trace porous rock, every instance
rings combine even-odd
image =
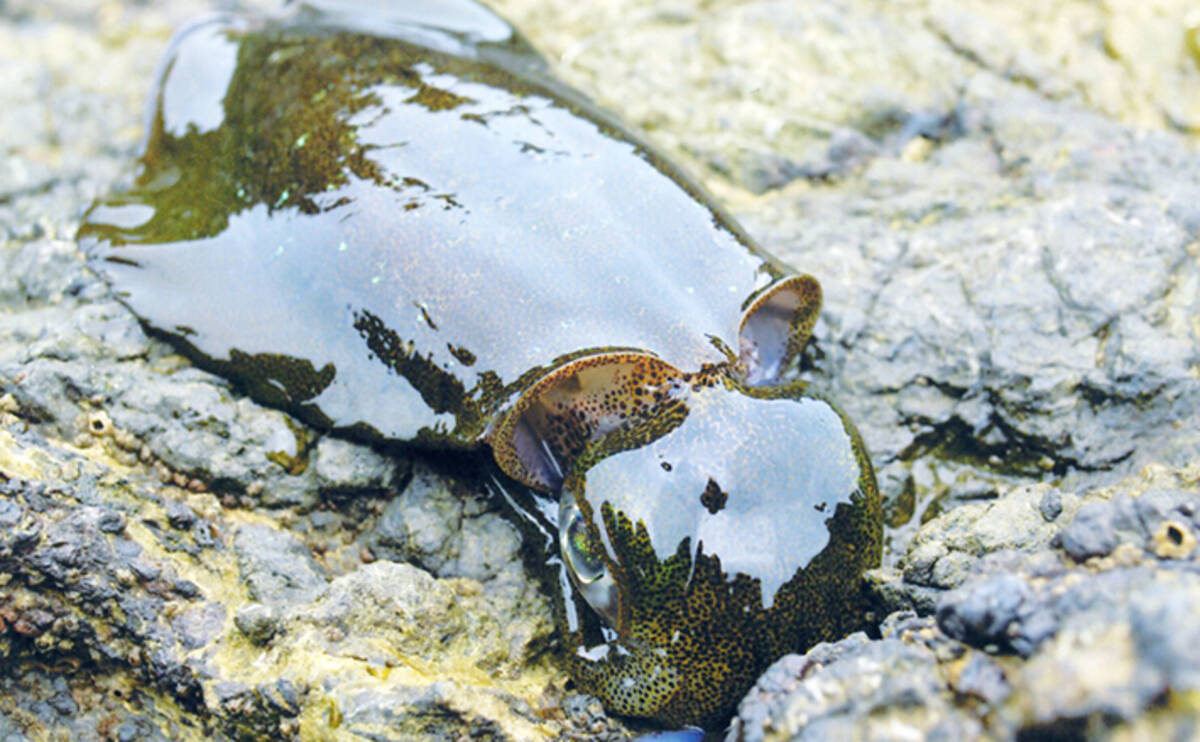
[[[912,570],[880,569],[870,583],[883,611],[900,608],[883,622],[880,642],[854,637],[779,660],[744,700],[729,740],[796,740],[828,727],[860,739],[890,739],[900,727],[925,737],[1004,739],[1055,738],[1135,738],[1150,732],[1183,738],[1196,732],[1200,626],[1193,620],[1200,607],[1200,561],[1193,550],[1163,550],[1163,538],[1173,545],[1186,542],[1200,498],[1194,471],[1151,467],[1108,488],[1062,495],[1064,516],[1048,535],[1042,517],[1014,520],[1012,540],[988,546],[973,539],[973,519],[995,517],[997,504],[963,506],[923,525],[900,565],[931,565]],[[1033,487],[1004,493],[997,502],[1011,502],[1034,511],[1042,495]],[[1085,528],[1107,547],[1081,551],[1067,535]],[[938,562],[976,550],[949,579],[938,579]],[[880,701],[881,694],[910,683],[905,700]],[[840,688],[869,689],[847,700]],[[911,666],[917,655],[925,658],[923,669]],[[1179,529],[1176,538],[1165,537],[1167,526]],[[926,685],[912,688],[914,671]],[[862,659],[868,646],[874,660]]]

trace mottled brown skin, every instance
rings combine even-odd
[[[853,426],[829,402],[806,395],[795,368],[819,314],[820,286],[767,254],[683,172],[575,91],[554,80],[536,52],[503,21],[470,0],[415,2],[331,12],[296,3],[277,18],[223,19],[197,24],[176,37],[163,64],[135,185],[93,205],[79,234],[93,267],[149,329],[170,340],[199,364],[236,380],[249,395],[327,429],[377,440],[489,450],[500,470],[558,505],[561,552],[550,557],[566,662],[580,687],[600,697],[611,711],[673,724],[720,725],[757,674],[774,658],[857,628],[863,619],[858,587],[861,571],[878,563],[881,544],[879,502],[871,467]],[[543,502],[530,512],[531,523],[555,508]]]
[[[860,440],[846,421],[847,438],[857,469],[854,491],[828,514],[829,543],[779,587],[770,606],[765,608],[760,580],[723,569],[720,554],[707,553],[686,537],[669,556],[656,553],[646,526],[603,500],[597,515],[586,496],[588,470],[623,451],[638,451],[681,426],[687,414],[679,400],[666,402],[660,413],[642,415],[643,421],[595,441],[580,455],[563,488],[580,494],[576,499],[592,527],[593,542],[612,544],[605,559],[619,589],[621,635],[602,661],[572,655],[572,672],[582,689],[603,698],[611,711],[634,716],[649,716],[669,725],[695,724],[711,728],[723,724],[763,668],[785,653],[803,651],[819,641],[832,641],[864,626],[865,601],[860,582],[861,572],[880,563],[883,515],[871,465]],[[717,393],[788,399],[797,389],[751,389],[718,372],[690,382]],[[695,506],[715,516],[713,490],[727,498],[743,496],[744,492],[727,493],[712,478],[696,490]],[[595,644],[596,627],[579,618],[572,625],[564,608],[558,613],[565,632],[576,637],[577,644]],[[630,686],[629,677],[654,679]],[[577,596],[579,616],[588,615]],[[637,481],[625,481],[623,487],[637,488]]]

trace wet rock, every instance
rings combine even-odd
[[[126,524],[126,520],[123,513],[112,511],[105,511],[100,516],[97,522],[98,528],[105,533],[118,534],[124,530]]]
[[[995,88],[967,92],[965,138],[934,151],[932,159],[963,156],[972,148],[980,159],[964,168],[944,169],[945,160],[916,174],[907,164],[877,161],[853,203],[834,204],[832,194],[804,193],[804,205],[779,203],[797,217],[823,213],[839,222],[824,230],[803,218],[804,235],[785,233],[782,239],[804,239],[795,254],[823,266],[845,256],[841,250],[824,257],[817,242],[867,246],[875,272],[888,278],[878,293],[859,284],[832,288],[871,313],[831,306],[828,318],[834,348],[827,358],[839,389],[836,396],[854,399],[854,413],[874,422],[891,416],[889,427],[910,430],[911,438],[866,430],[869,443],[886,460],[944,445],[1005,469],[1037,475],[1039,468],[1091,470],[1143,462],[1135,438],[1179,440],[1177,451],[1195,443],[1190,433],[1172,427],[1169,421],[1192,416],[1198,388],[1185,372],[1195,339],[1153,319],[1195,237],[1188,218],[1156,217],[1157,185],[1171,182],[1191,193],[1198,187],[1190,157],[1163,138],[1149,144],[1155,155],[1142,158],[1135,135],[1100,119],[1072,121],[1074,114],[1021,94],[991,100]],[[964,180],[989,172],[983,179],[1010,193],[1014,176],[1030,199],[998,212],[992,208],[1001,191],[967,193]],[[1041,138],[1051,129],[1073,132],[1070,167],[1049,168],[1049,139]],[[990,139],[1001,150],[1030,159],[1017,172],[977,147]],[[925,197],[888,198],[886,192],[918,178]],[[1112,205],[1136,228],[1102,225],[1100,216]],[[1139,254],[1132,282],[1115,255]],[[1029,228],[1013,231],[997,226],[1015,215],[1023,212]],[[871,401],[886,398],[894,410],[886,417],[869,408]],[[952,322],[927,322],[928,317],[954,318]],[[1144,452],[1163,449],[1144,440]],[[1120,154],[1110,158],[1102,154],[1115,146]],[[1010,300],[1018,286],[1021,302]]]
[[[380,560],[333,580],[325,591],[310,604],[295,604],[272,622],[274,638],[258,637],[272,648],[278,676],[312,687],[303,704],[308,708],[323,709],[320,722],[347,726],[357,734],[404,740],[418,733],[449,736],[488,733],[517,739],[532,736],[540,720],[527,705],[506,691],[475,687],[471,679],[481,673],[514,680],[528,671],[529,651],[549,628],[547,615],[531,622],[530,609],[546,610],[544,599],[485,592],[472,580],[439,580],[413,566]],[[257,620],[260,609],[238,612],[239,625]]]
[[[307,443],[294,422],[282,413],[265,410],[231,394],[228,385],[212,376],[192,369],[181,369],[168,380],[142,372],[147,378],[121,396],[120,404],[108,408],[116,424],[144,441],[153,455],[173,469],[208,480],[213,488],[245,492],[253,486],[253,494],[264,503],[274,506],[293,505],[312,508],[316,503],[316,493],[311,475],[290,463],[305,456]]]
[[[1008,630],[1018,620],[1031,595],[1031,589],[1023,578],[1009,574],[974,582],[969,585],[947,594],[939,604],[937,612],[938,625],[944,633],[967,643],[981,646],[1008,647]]]
[[[101,529],[107,509],[79,505],[68,489],[40,496],[38,485],[10,480],[6,497],[10,516],[15,508],[21,513],[12,519],[21,525],[14,538],[16,548],[4,549],[0,556],[0,572],[7,576],[0,593],[0,614],[13,633],[0,633],[0,655],[37,657],[45,653],[78,652],[95,661],[116,661],[137,666],[147,682],[167,689],[186,705],[199,702],[199,684],[184,655],[185,649],[199,646],[214,635],[219,605],[200,606],[206,615],[183,613],[176,627],[170,624],[164,612],[173,588],[160,582],[134,587],[122,575],[133,574],[133,562],[144,550],[139,544]],[[9,451],[19,450],[10,439],[4,442]]]
[[[266,502],[314,505],[315,491],[309,478],[293,476],[266,456],[272,450],[299,456],[300,450],[286,416],[232,398],[226,384],[210,375],[183,368],[168,379],[146,367],[143,359],[124,364],[114,362],[125,357],[140,358],[149,354],[144,335],[119,304],[82,307],[76,312],[54,309],[22,317],[21,326],[8,331],[0,321],[0,338],[14,343],[0,348],[0,388],[11,389],[18,404],[67,440],[75,436],[81,400],[101,400],[108,416],[123,433],[144,443],[148,453],[174,471],[211,483],[218,488],[235,486],[242,493],[254,483]],[[96,314],[97,308],[103,312],[90,326],[78,327],[80,314]],[[112,336],[137,338],[137,347],[126,348]],[[165,349],[155,346],[155,354],[162,356]],[[19,378],[20,384],[4,381]]]
[[[172,618],[172,627],[181,646],[186,650],[194,650],[205,646],[223,634],[226,615],[226,608],[220,603],[209,602],[187,607]]]
[[[498,737],[505,734],[496,723],[477,713],[467,705],[455,702],[453,686],[448,682],[415,690],[401,689],[386,691],[340,693],[334,696],[339,715],[338,719],[352,734],[367,738],[398,742],[419,737],[436,739],[477,738]]]
[[[729,739],[804,739],[817,730],[850,732],[860,739],[888,739],[889,724],[915,725],[925,737],[951,733],[957,738],[1024,739],[1046,734],[1124,735],[1151,726],[1176,732],[1195,728],[1195,711],[1188,699],[1198,686],[1196,647],[1200,632],[1193,620],[1200,598],[1200,565],[1193,561],[1116,567],[1091,575],[1070,569],[1049,580],[1031,581],[1027,575],[994,577],[946,594],[943,604],[950,617],[889,619],[883,640],[846,639],[834,650],[816,647],[805,656],[787,656],[766,673],[743,702]],[[1180,699],[1170,713],[1157,712],[1164,699]],[[853,699],[847,699],[847,687],[859,689]],[[903,700],[887,695],[904,688]],[[1003,601],[1016,593],[1020,601]]]
[[[194,583],[185,579],[174,580],[171,587],[176,594],[188,599],[194,599],[202,597],[202,593],[199,587]]]
[[[548,620],[532,625],[504,613],[522,612],[525,601],[501,600],[494,594],[484,594],[477,582],[466,580],[440,580],[410,565],[380,560],[334,580],[316,602],[291,609],[287,615],[288,643],[300,626],[327,627],[333,630],[324,634],[326,643],[336,651],[385,666],[394,664],[388,652],[397,651],[432,664],[455,661],[457,651],[476,656],[476,663],[486,666],[506,666],[515,669],[522,664],[526,646],[536,638],[536,631],[548,629]],[[490,602],[488,614],[475,615],[467,608],[478,602]],[[480,641],[480,634],[501,637],[501,641]],[[392,648],[381,653],[383,646]]]
[[[237,555],[243,579],[247,585],[251,599],[268,604],[307,602],[326,586],[326,577],[322,568],[314,559],[306,546],[290,535],[265,525],[239,525],[234,534],[233,545]]]
[[[407,478],[409,461],[395,456],[385,456],[366,447],[330,437],[323,437],[317,443],[314,454],[314,470],[317,486],[328,492],[346,491],[360,494],[371,490],[388,491],[398,488]]]
[[[196,521],[196,515],[192,509],[182,502],[174,500],[168,500],[166,503],[166,515],[168,523],[174,528],[184,530],[189,530]]]
[[[869,640],[857,634],[833,645],[819,645],[804,656],[788,655],[767,670],[739,707],[739,714],[726,739],[742,742],[758,742],[768,740],[889,739],[900,723],[916,737],[931,739],[965,739],[979,737],[983,725],[969,714],[955,708],[948,699],[937,669],[939,660],[931,648],[897,639]]]
[[[974,696],[990,706],[995,707],[1007,699],[1012,690],[1000,665],[985,655],[973,653],[964,665],[959,668],[957,675],[952,677],[951,686],[956,693],[966,696]]]
[[[261,603],[250,603],[237,610],[234,619],[238,630],[254,643],[258,645],[265,645],[283,629],[280,609]]]
[[[285,678],[261,683],[256,687],[245,683],[226,681],[213,684],[213,694],[215,703],[221,715],[230,721],[227,727],[233,737],[240,739],[257,739],[294,738],[298,727],[295,718],[300,712],[299,698],[303,690]]]
[[[6,478],[19,467],[32,476],[41,469],[27,467],[30,454],[72,456],[34,436],[24,443],[0,430],[0,554],[0,654],[12,661],[34,663],[75,656],[122,675],[162,703],[220,730],[217,738],[292,738],[310,724],[327,725],[326,710],[350,709],[344,722],[366,729],[398,719],[403,729],[444,718],[447,730],[491,729],[510,738],[530,738],[543,719],[520,694],[540,697],[556,680],[545,649],[551,611],[544,596],[509,565],[506,578],[486,585],[468,579],[440,580],[415,567],[378,560],[331,581],[304,544],[286,532],[258,523],[228,523],[211,495],[189,495],[186,520],[225,535],[192,550],[175,549],[174,530],[153,525],[170,521],[182,501],[154,492],[155,480],[125,483],[105,496],[121,501],[81,506],[82,491],[36,479]],[[40,695],[36,706],[47,719],[69,716],[67,722],[18,715],[17,730],[97,722],[92,713],[107,702],[94,695]],[[106,728],[108,737],[178,739],[161,717],[121,713]],[[88,462],[83,483],[107,465]],[[119,511],[124,529],[101,528]],[[256,647],[251,655],[232,633],[246,636]],[[67,677],[84,684],[95,675],[89,670]],[[262,602],[244,603],[244,594]]]
[[[1144,493],[1136,498],[1121,496],[1105,501],[1088,503],[1081,508],[1070,525],[1062,531],[1061,546],[1076,561],[1109,554],[1122,542],[1150,550],[1162,557],[1187,558],[1192,550],[1187,545],[1194,545],[1192,519],[1198,503],[1197,493],[1184,490],[1157,490]]]
[[[1195,649],[1184,645],[1200,638],[1192,624],[1185,625],[1182,615],[1199,607],[1200,575],[1193,569],[1183,573],[1143,568],[1126,568],[1107,573],[1089,585],[1076,587],[1058,600],[1050,599],[1048,609],[1058,611],[1056,635],[1044,643],[1022,671],[1026,682],[1019,692],[1031,706],[1029,722],[1042,725],[1060,719],[1112,715],[1128,723],[1154,706],[1159,698],[1194,692],[1197,681],[1193,670],[1183,670],[1183,663],[1195,661]],[[1178,652],[1171,661],[1164,656],[1170,652]]]
[[[900,557],[898,564],[906,584],[943,589],[956,588],[971,573],[982,556],[1010,551],[1028,555],[1044,553],[1059,533],[1059,526],[1046,522],[1039,507],[1049,488],[1042,485],[1020,487],[1007,491],[997,501],[965,504],[943,515],[917,532],[906,553]],[[1068,494],[1060,497],[1064,512],[1072,516],[1079,505],[1078,497]]]
[[[439,576],[489,580],[519,561],[520,536],[516,529],[499,515],[496,505],[460,487],[452,487],[431,473],[426,467],[418,466],[407,488],[387,504],[378,520],[363,535],[362,540],[374,556],[413,563]]]
[[[0,251],[0,299],[5,305],[22,308],[42,307],[62,303],[66,298],[77,295],[86,287],[97,286],[96,282],[77,258],[75,247],[71,240],[37,240],[17,248]],[[117,338],[105,338],[119,346]]]
[[[1061,514],[1063,509],[1061,493],[1056,490],[1049,490],[1044,493],[1041,501],[1038,507],[1039,511],[1047,522],[1051,522],[1058,518]]]
[[[87,742],[120,738],[122,734],[131,739],[158,741],[178,739],[187,731],[163,704],[163,699],[156,699],[138,688],[125,674],[99,676],[83,673],[64,673],[62,668],[21,661],[8,666],[0,682],[4,700],[0,703],[0,740],[15,742],[46,737],[83,740]]]
[[[1200,563],[1193,548],[1164,555],[1163,543],[1185,542],[1200,496],[1193,471],[1152,467],[1109,488],[1081,493],[1059,493],[1062,512],[1048,532],[1043,518],[1017,519],[1010,542],[978,540],[981,530],[973,518],[994,515],[995,504],[962,507],[925,524],[900,562],[911,571],[880,570],[871,584],[885,606],[914,605],[927,616],[897,612],[882,623],[884,639],[922,645],[935,656],[941,696],[952,699],[952,709],[921,696],[916,710],[894,703],[870,717],[879,720],[932,716],[946,724],[962,713],[980,725],[974,733],[985,738],[1020,739],[1067,734],[1079,739],[1155,733],[1185,734],[1195,726],[1193,705],[1183,700],[1169,712],[1158,712],[1162,699],[1185,699],[1197,685],[1195,647],[1200,630],[1188,620],[1200,598]],[[772,738],[776,715],[761,716],[750,696],[738,715],[747,739],[796,739],[802,734],[797,726]],[[1044,497],[1037,487],[1003,492],[1000,499],[1036,512]],[[763,678],[756,703],[789,704],[797,684],[766,687]],[[1105,549],[1081,551],[1075,545],[1084,530],[1105,539]],[[939,579],[938,563],[957,554],[953,579]],[[872,667],[855,679],[887,686]],[[815,648],[806,657],[787,660],[805,668],[820,656]],[[1173,539],[1165,534],[1172,526],[1179,530]],[[858,672],[851,662],[842,672]],[[865,725],[862,713],[851,714]]]
[[[1090,503],[1082,507],[1069,528],[1063,532],[1061,542],[1067,553],[1080,562],[1090,556],[1102,556],[1110,553],[1120,541],[1117,531],[1117,527],[1133,525],[1123,516],[1132,513],[1119,513],[1107,503]]]

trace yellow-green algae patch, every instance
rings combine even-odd
[[[125,464],[106,446],[90,445],[82,448],[62,441],[47,441],[47,448],[38,448],[19,443],[9,431],[0,429],[0,475],[51,484],[62,482],[64,470],[73,471],[76,479],[85,472],[95,475],[107,501],[133,509],[125,525],[125,534],[143,549],[146,557],[156,562],[169,565],[177,575],[196,584],[206,599],[235,607],[249,600],[245,585],[239,581],[239,570],[233,553],[228,550],[205,549],[203,562],[182,552],[168,552],[145,522],[166,522],[166,512],[162,506],[138,494],[138,488],[156,487],[164,498],[185,499],[198,510],[209,514],[220,513],[227,521],[217,527],[228,530],[230,520],[273,524],[269,518],[244,511],[224,511],[212,495],[198,495],[177,487],[157,484],[151,474],[138,466]],[[226,620],[227,629],[233,630],[231,613]]]
[[[527,646],[534,645],[551,632],[549,603],[530,585],[518,590],[507,612],[494,608],[498,598],[483,584],[470,579],[437,579],[415,567],[384,561],[373,562],[337,579],[311,603],[283,607],[283,631],[267,647],[258,646],[240,632],[233,619],[238,609],[252,602],[229,537],[239,523],[279,528],[267,515],[223,508],[215,496],[160,484],[145,464],[123,464],[108,444],[81,447],[55,440],[40,448],[19,441],[11,432],[0,428],[0,477],[59,485],[63,470],[74,467],[73,481],[84,474],[94,477],[105,501],[120,505],[127,515],[123,535],[143,548],[143,558],[198,586],[204,604],[220,603],[225,614],[218,636],[183,655],[211,669],[215,677],[201,680],[205,706],[218,718],[226,713],[214,688],[217,683],[242,683],[255,688],[284,678],[300,690],[298,718],[283,722],[279,731],[313,740],[358,738],[364,724],[342,726],[345,706],[360,697],[405,699],[415,693],[466,718],[484,719],[513,739],[555,739],[560,727],[527,710],[544,707],[560,695],[566,678],[546,654],[527,658]],[[204,549],[196,556],[167,548],[148,522],[165,523],[166,508],[138,494],[150,488],[163,498],[178,498],[211,522],[219,547]],[[101,642],[119,640],[113,629],[127,618],[115,603],[99,618],[71,605],[71,614],[90,625]],[[178,709],[174,698],[142,683],[141,693],[159,709]],[[166,602],[162,612],[167,619],[192,608],[193,602],[180,599]],[[421,715],[397,706],[391,719],[400,725],[421,723]],[[36,589],[5,590],[16,604],[39,599]],[[69,654],[77,649],[73,644],[56,639],[56,646],[38,646],[40,650]],[[104,666],[114,684],[134,669]],[[407,591],[389,593],[384,587],[399,577],[407,581]],[[178,738],[208,737],[200,730],[180,729]],[[136,664],[139,650],[130,645],[130,656]]]
[[[518,698],[535,708],[546,692],[561,686],[564,677],[545,656],[530,661],[522,648],[537,635],[550,632],[549,608],[536,599],[524,626],[521,618],[495,614],[496,598],[483,590],[481,583],[466,579],[437,579],[411,566],[380,560],[334,580],[328,590],[310,604],[287,609],[279,637],[263,648],[238,635],[232,635],[209,657],[223,678],[255,685],[281,677],[308,690],[299,719],[301,739],[358,738],[364,728],[343,729],[344,705],[357,697],[408,698],[415,693],[466,716],[487,718],[513,739],[554,738],[554,727],[513,711]],[[397,711],[396,717],[419,721],[421,714]],[[386,586],[400,584],[404,587],[390,593]]]

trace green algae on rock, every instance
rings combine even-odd
[[[132,189],[95,203],[79,233],[93,265],[135,314],[202,365],[238,380],[251,396],[323,427],[373,438],[458,447],[489,446],[499,467],[511,478],[548,495],[544,527],[559,530],[557,615],[574,678],[615,712],[677,724],[720,724],[770,660],[858,628],[864,617],[859,575],[880,560],[881,513],[873,472],[853,425],[828,401],[806,395],[793,370],[820,310],[820,286],[770,257],[684,174],[576,92],[551,79],[542,60],[507,24],[473,2],[458,0],[433,10],[404,4],[383,13],[338,2],[335,10],[302,3],[276,18],[221,18],[193,25],[172,42],[155,95],[140,175]]]

